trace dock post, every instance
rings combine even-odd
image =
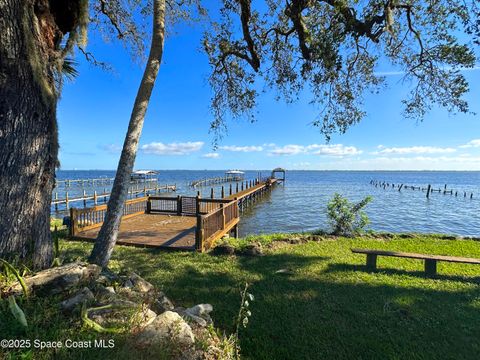
[[[214,199],[214,189],[212,186],[211,191],[211,196],[210,194],[211,199]]]
[[[149,214],[151,213],[151,202],[150,195],[147,199],[146,208],[146,213]]]
[[[94,205],[97,205],[97,192],[95,189],[94,194]]]
[[[239,191],[238,181],[236,184],[236,193],[240,192]]]
[[[233,235],[235,239],[238,239],[238,224],[234,226],[233,231]]]
[[[229,191],[229,195],[232,195],[232,185],[230,182]]]
[[[75,227],[74,210],[72,207],[70,210],[70,220],[69,231],[69,235],[73,237],[75,234]]]
[[[177,215],[179,215],[179,217],[182,213],[182,199],[180,195],[177,195]]]
[[[224,186],[222,184],[221,191],[221,198],[224,198],[225,196],[224,190]]]
[[[69,203],[68,192],[67,190],[65,197],[66,208],[68,209],[69,207]]]
[[[431,188],[431,187],[430,183],[427,188],[426,198],[428,199],[429,197],[430,192]]]
[[[83,203],[85,209],[86,206],[86,192],[84,188],[83,190]]]
[[[220,206],[222,210],[222,230],[225,229],[225,210],[223,202],[222,204],[221,202]]]
[[[203,252],[204,230],[202,226],[202,215],[198,214],[197,217],[197,222],[195,232],[195,248],[197,252]]]
[[[197,216],[200,215],[200,201],[201,197],[199,191],[198,194],[196,198],[196,214]]]

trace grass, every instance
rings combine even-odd
[[[480,265],[438,263],[438,277],[431,279],[423,276],[423,262],[418,260],[378,257],[379,272],[371,273],[365,271],[365,256],[352,254],[350,247],[382,249],[480,258],[480,242],[471,240],[447,240],[437,236],[394,237],[390,239],[368,237],[332,239],[324,236],[321,241],[310,241],[296,245],[275,241],[292,236],[279,234],[231,242],[240,247],[254,241],[262,243],[266,249],[266,255],[262,257],[215,256],[188,252],[168,252],[117,246],[110,265],[115,270],[127,269],[135,271],[160,288],[178,305],[186,307],[199,303],[211,303],[214,308],[213,315],[215,326],[228,333],[234,332],[234,320],[238,312],[240,292],[247,281],[251,285],[249,291],[255,295],[255,301],[249,306],[252,313],[249,325],[240,331],[240,345],[245,359],[461,359],[477,359],[480,347]],[[79,339],[95,339],[97,334],[82,328],[79,319],[66,318],[54,305],[55,301],[32,299],[21,304],[32,327],[24,334],[13,322],[3,303],[0,316],[0,333],[7,338],[25,337],[55,340],[71,337]],[[38,351],[34,353],[20,352],[33,359],[62,358],[78,359],[109,358],[129,358],[133,351],[125,340],[118,337],[115,348],[102,351],[80,350]],[[86,259],[92,244],[60,241],[60,251],[65,260]],[[278,269],[290,269],[290,274],[275,274]],[[135,358],[140,359],[142,354],[135,351]]]

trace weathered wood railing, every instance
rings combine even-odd
[[[74,236],[81,232],[96,228],[101,226],[104,220],[107,208],[107,204],[86,208],[79,209],[75,208],[70,208],[70,235]],[[141,198],[126,200],[123,212],[122,220],[123,219],[145,213],[147,207],[148,197],[143,197]]]
[[[217,240],[230,231],[235,228],[239,221],[239,212],[238,203],[235,199],[228,202],[218,203],[219,207],[206,214],[199,214],[197,217],[196,240],[195,245],[196,250],[202,252],[209,249]]]
[[[184,196],[172,197],[148,196],[140,198],[127,200],[125,204],[122,219],[128,218],[142,214],[146,214],[162,213],[197,217],[197,223],[195,239],[195,248],[199,251],[203,251],[211,247],[215,241],[228,232],[238,223],[239,217],[238,204],[236,200],[216,199],[203,199],[199,197],[188,197]],[[100,227],[103,223],[107,209],[107,204],[88,208],[70,208],[70,235],[73,237],[77,236],[82,232]]]

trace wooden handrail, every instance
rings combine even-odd
[[[203,215],[198,213],[197,217],[196,240],[196,250],[201,251],[211,247],[212,244],[226,232],[239,222],[238,202],[230,199],[228,203],[220,203],[220,206],[215,210]]]

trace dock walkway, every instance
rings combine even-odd
[[[277,179],[268,179],[264,181],[256,180],[244,185],[242,190],[231,194],[219,199],[182,196],[146,196],[141,198],[126,200],[123,217],[118,236],[117,244],[168,249],[195,250],[202,252],[214,246],[215,242],[227,234],[238,235],[238,224],[240,220],[240,209],[247,205],[271,189],[277,184]],[[74,239],[94,241],[103,222],[107,208],[107,204],[83,209],[70,208],[70,236]]]

